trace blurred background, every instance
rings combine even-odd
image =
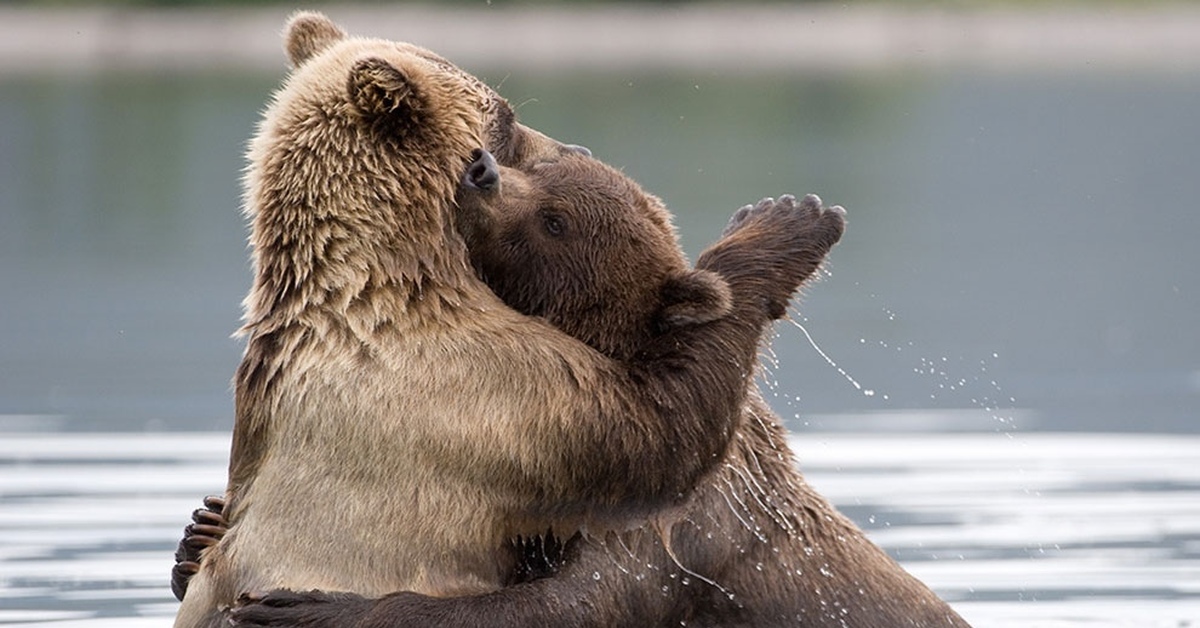
[[[584,144],[665,199],[693,258],[716,235],[733,209],[764,196],[814,192],[849,209],[850,229],[832,256],[826,279],[810,289],[795,318],[809,333],[784,323],[774,343],[773,402],[797,429],[1064,430],[1194,432],[1200,395],[1200,290],[1200,175],[1200,7],[1192,3],[1047,3],[763,4],[540,2],[462,2],[439,5],[325,5],[350,32],[423,43],[486,79],[515,104],[524,122],[564,141]],[[278,35],[292,4],[125,2],[104,5],[46,1],[0,5],[0,430],[228,430],[233,418],[228,384],[242,349],[231,337],[251,278],[239,201],[243,151],[263,104],[287,70]]]
[[[763,381],[768,399],[786,420],[805,476],[884,548],[977,626],[1190,626],[1200,614],[1200,244],[1200,2],[1061,2],[743,3],[460,0],[435,4],[320,4],[348,32],[421,43],[484,78],[515,105],[523,122],[566,142],[583,144],[666,200],[692,258],[716,237],[734,209],[767,195],[815,193],[848,209],[849,226],[822,276],[776,332]],[[136,628],[167,625],[177,606],[166,587],[171,554],[189,512],[223,486],[233,410],[229,383],[243,348],[232,337],[251,278],[239,193],[245,147],[265,102],[287,72],[279,31],[296,4],[185,1],[92,3],[50,0],[0,4],[0,625],[48,628]]]

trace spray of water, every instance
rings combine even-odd
[[[865,396],[872,397],[876,394],[874,389],[865,388],[852,376],[843,368],[836,363],[815,341],[812,336],[803,325],[798,322],[795,318],[789,317],[789,321],[802,332],[805,337],[810,344],[819,355],[857,390],[859,390]],[[883,395],[883,399],[888,399],[888,395]]]
[[[938,358],[920,357],[911,371],[919,376],[934,378],[934,387],[930,389],[929,400],[937,401],[941,395],[952,393],[968,397],[970,404],[986,412],[998,425],[998,431],[1004,432],[1011,438],[1016,425],[1012,413],[1003,411],[1005,406],[1011,409],[1016,403],[1016,399],[1004,393],[1003,389],[989,373],[991,362],[987,359],[979,359],[975,373],[967,373],[972,367],[966,359],[960,358],[953,360],[945,355]],[[877,394],[875,389],[863,386],[857,379],[835,361],[816,341],[797,316],[787,318],[801,332],[812,348],[852,386],[866,397],[877,397],[885,401],[891,400],[888,394]],[[894,344],[880,340],[869,343],[887,350],[893,350],[898,353],[916,348],[912,341]],[[882,310],[888,321],[895,321],[898,314],[884,306]],[[776,382],[770,380],[767,386],[779,396]],[[778,367],[778,358],[772,353],[770,357],[772,366]],[[990,356],[992,360],[999,359],[999,353],[993,352]],[[869,344],[867,338],[859,338],[860,344]],[[984,392],[978,392],[982,386]]]

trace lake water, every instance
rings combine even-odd
[[[870,535],[978,627],[1126,626],[1139,628],[1196,626],[1200,616],[1200,437],[1084,434],[899,434],[886,436],[836,433],[808,433],[791,439],[809,481],[869,531]],[[145,434],[9,434],[0,440],[0,624],[63,628],[108,628],[168,625],[177,607],[167,585],[172,553],[184,523],[201,496],[224,486],[228,435],[206,432]]]
[[[1200,178],[1193,172],[1200,161],[1200,74],[1056,74],[911,72],[735,75],[730,72],[649,74],[489,75],[532,125],[565,140],[586,144],[668,201],[692,256],[717,235],[732,210],[761,196],[813,192],[849,210],[849,228],[829,263],[830,276],[810,289],[798,316],[818,345],[873,397],[828,366],[798,330],[784,326],[775,344],[781,392],[801,397],[796,428],[843,429],[825,416],[933,409],[955,419],[938,429],[989,430],[1000,426],[987,409],[1000,407],[1023,429],[1196,432],[1200,390],[1200,288],[1194,276],[1200,265]],[[242,348],[232,339],[249,276],[238,190],[243,148],[277,75],[112,73],[80,76],[0,77],[0,416],[0,426],[77,430],[226,430],[232,425],[228,383]]]
[[[515,103],[524,121],[624,169],[672,207],[688,254],[697,255],[736,207],[766,195],[814,192],[849,209],[849,227],[821,282],[809,288],[791,323],[780,324],[765,380],[774,406],[789,422],[808,477],[884,545],[979,626],[1200,626],[1200,294],[1200,176],[1200,75],[1195,71],[925,69],[738,71],[732,69],[553,73],[474,67]],[[232,409],[228,384],[242,349],[232,338],[249,275],[238,187],[244,145],[279,72],[116,72],[0,74],[0,624],[87,627],[165,625],[176,607],[166,586],[174,542],[199,497],[222,487]]]

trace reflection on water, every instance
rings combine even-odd
[[[1093,626],[1188,626],[1200,613],[1200,437],[1066,434],[915,434],[886,436],[810,433],[792,439],[808,478],[882,545],[979,627]],[[173,549],[184,523],[201,496],[223,487],[229,436],[221,433],[5,435],[0,441],[0,625],[95,628],[167,625],[177,606],[167,587]]]
[[[894,73],[733,74],[728,71],[554,76],[477,69],[516,104],[524,121],[564,140],[585,144],[666,199],[693,256],[716,234],[734,208],[765,195],[814,192],[849,209],[848,233],[831,258],[832,277],[809,290],[802,322],[823,349],[873,396],[867,396],[821,360],[798,331],[784,326],[775,345],[780,397],[796,397],[812,429],[843,429],[819,416],[939,409],[953,431],[1011,429],[1004,417],[1019,415],[1022,429],[1196,431],[1200,396],[1200,291],[1197,286],[1200,180],[1193,172],[1200,159],[1200,77],[1191,74],[1125,75]],[[241,349],[228,335],[237,327],[240,301],[250,281],[237,191],[244,147],[260,108],[280,77],[182,73],[0,79],[0,428],[27,424],[10,416],[58,416],[57,421],[27,427],[68,430],[229,429],[232,413],[227,384]]]

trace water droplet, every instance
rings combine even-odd
[[[761,572],[764,568],[763,564],[760,562],[755,565],[756,570]]]
[[[592,576],[594,580],[598,581],[602,578],[599,572],[594,572]]]
[[[791,318],[790,322],[799,329],[817,353],[845,379],[856,389],[862,391],[863,389],[862,385],[857,381],[844,369],[835,362],[815,341],[805,327],[795,320]],[[871,395],[875,394],[871,391]]]

